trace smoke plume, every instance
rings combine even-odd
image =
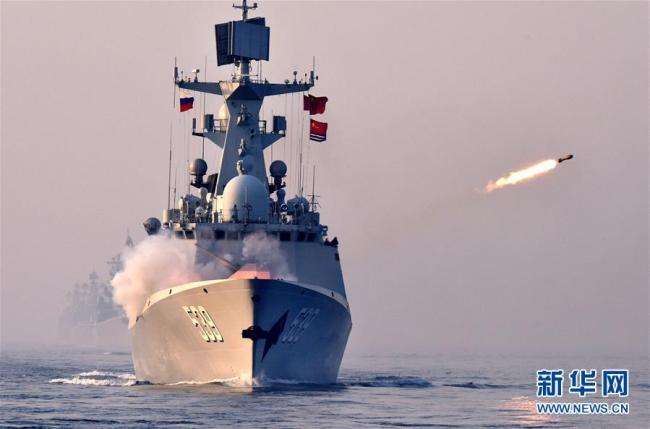
[[[194,259],[192,245],[187,242],[170,238],[160,235],[147,237],[132,249],[126,248],[122,256],[124,263],[123,270],[117,273],[111,282],[114,290],[113,298],[116,303],[122,306],[129,320],[129,325],[133,324],[147,297],[156,291],[175,285],[198,280],[200,277],[194,267]]]
[[[155,292],[193,281],[228,278],[233,272],[216,258],[205,264],[195,264],[196,245],[194,241],[177,239],[160,234],[148,237],[132,248],[126,248],[121,256],[124,262],[123,270],[118,272],[111,282],[113,289],[113,300],[123,307],[131,326],[142,309],[147,298]],[[255,264],[271,273],[273,278],[294,279],[289,271],[287,262],[280,248],[278,240],[261,232],[247,236],[243,241],[243,246],[240,255],[221,255],[235,265]]]

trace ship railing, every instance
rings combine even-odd
[[[224,119],[215,120],[211,127],[207,127],[202,130],[198,129],[193,129],[194,133],[203,131],[203,132],[226,133],[228,128],[228,120]],[[267,120],[260,120],[258,124],[260,134],[267,134]]]

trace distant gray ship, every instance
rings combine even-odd
[[[59,317],[59,339],[62,343],[79,346],[112,349],[126,349],[130,347],[129,340],[126,330],[128,320],[123,311],[113,300],[110,282],[123,267],[121,255],[119,253],[108,261],[108,281],[103,281],[95,271],[91,272],[87,281],[75,284],[73,288],[67,292],[65,306]],[[130,247],[134,246],[131,237],[127,234],[125,246]]]
[[[224,103],[217,116],[205,114],[197,127],[194,120],[193,135],[208,139],[222,149],[218,172],[205,177],[209,166],[202,158],[191,162],[192,185],[198,191],[181,197],[177,207],[164,210],[162,221],[151,217],[144,223],[148,234],[169,234],[196,244],[196,264],[217,262],[230,274],[223,278],[178,285],[152,294],[131,328],[133,361],[137,379],[158,383],[203,382],[231,380],[288,380],[329,384],[336,380],[352,324],[341,268],[337,239],[327,240],[327,227],[321,224],[316,204],[300,194],[286,201],[285,179],[288,165],[277,159],[269,165],[270,179],[267,178],[263,151],[286,135],[286,117],[274,115],[271,130],[258,116],[265,97],[293,93],[306,93],[316,81],[313,69],[302,81],[295,78],[276,85],[251,74],[251,61],[268,60],[270,30],[263,17],[248,18],[248,10],[257,8],[243,0],[242,5],[232,5],[242,11],[242,19],[215,26],[218,65],[235,64],[231,80],[215,82],[200,82],[195,74],[193,78],[182,77],[175,68],[175,84],[183,90],[224,96]],[[241,255],[247,238],[260,234],[277,242],[276,254],[286,266],[284,273],[274,270],[272,259],[240,265],[232,255]]]

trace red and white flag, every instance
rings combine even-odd
[[[326,136],[327,132],[328,124],[324,122],[321,122],[310,119],[310,140],[318,142],[322,142],[326,140]]]

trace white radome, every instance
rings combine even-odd
[[[237,217],[240,221],[248,216],[248,220],[253,221],[261,220],[265,221],[268,219],[269,201],[268,191],[263,183],[253,175],[242,174],[228,181],[224,189],[222,202],[223,218],[224,222],[230,222],[237,212]]]

